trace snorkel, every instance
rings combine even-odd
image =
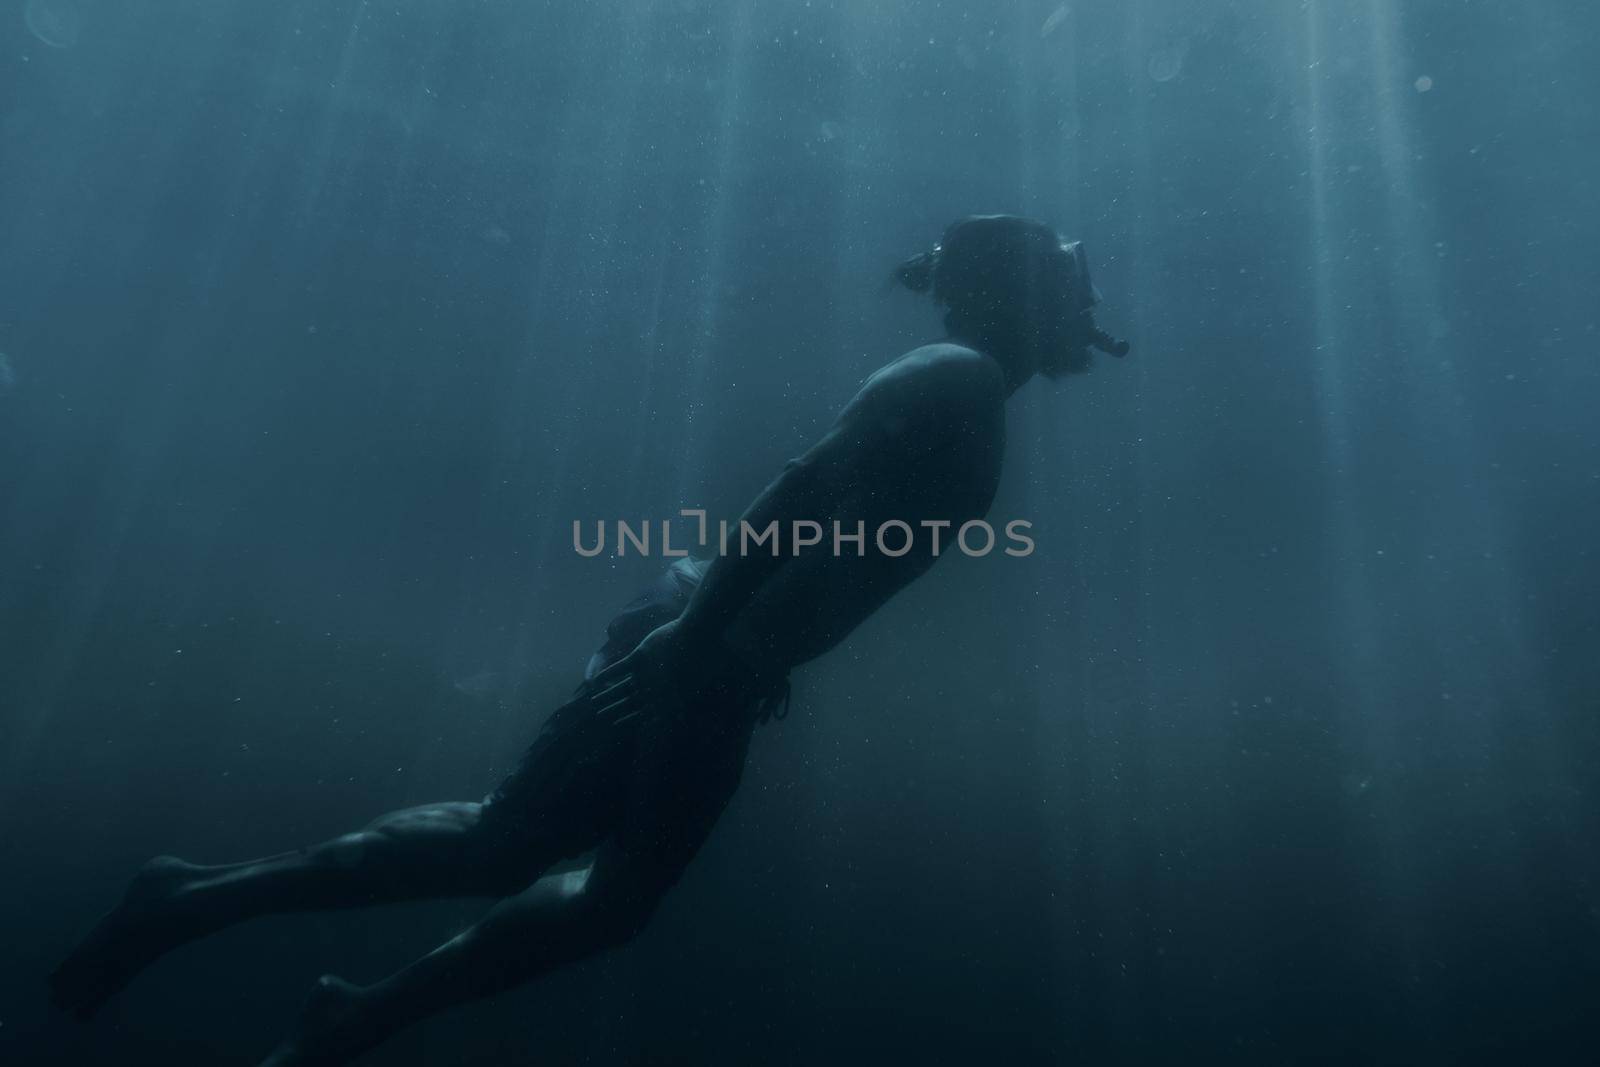
[[[1058,246],[1067,256],[1071,264],[1073,294],[1068,298],[1081,305],[1075,325],[1080,336],[1085,338],[1087,346],[1118,358],[1126,357],[1132,349],[1129,342],[1111,335],[1098,327],[1093,318],[1093,308],[1101,302],[1101,296],[1091,279],[1086,255],[1081,241],[1063,242]]]

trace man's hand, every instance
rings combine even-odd
[[[677,706],[714,685],[725,669],[724,657],[717,655],[716,643],[682,625],[680,620],[674,619],[653,630],[628,655],[596,674],[586,687],[587,693],[579,699],[587,699],[595,715],[617,725],[650,707],[665,708]]]

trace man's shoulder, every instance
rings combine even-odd
[[[869,384],[888,390],[922,393],[932,391],[972,400],[987,398],[1002,399],[1004,391],[1004,376],[995,360],[972,348],[951,342],[938,342],[913,349],[869,378]]]

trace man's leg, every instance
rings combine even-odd
[[[525,887],[559,856],[525,842],[513,845],[484,827],[481,804],[462,802],[435,804],[388,813],[361,830],[312,847],[257,860],[222,866],[199,866],[168,856],[149,861],[132,882],[122,902],[93,929],[52,975],[52,998],[58,1006],[87,1017],[150,963],[172,948],[250,917],[269,913],[350,907],[440,896],[500,896]]]
[[[658,857],[627,853],[613,842],[601,847],[590,870],[544,879],[518,895],[499,902],[480,922],[392,976],[364,989],[328,975],[317,982],[290,1037],[265,1062],[262,1067],[333,1067],[371,1048],[405,1027],[442,1010],[515,987],[560,966],[626,942],[643,927],[660,899],[682,871],[680,865],[663,866]]]
[[[263,1067],[332,1067],[376,1045],[403,1027],[444,1009],[509,989],[565,964],[625,942],[638,932],[702,846],[739,784],[754,720],[719,708],[705,708],[697,715],[647,714],[637,719],[627,780],[618,784],[623,806],[615,831],[599,850],[586,878],[576,875],[548,879],[494,907],[481,922],[389,978],[364,989],[326,975],[311,992],[295,1031]]]

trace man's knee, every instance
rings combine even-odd
[[[317,853],[324,864],[335,869],[365,871],[376,877],[403,877],[424,885],[436,879],[446,886],[503,896],[518,892],[538,876],[548,858],[541,850],[494,833],[484,820],[478,803],[452,803],[423,806],[388,813],[361,829],[326,842]]]
[[[641,878],[624,885],[610,879],[598,883],[592,878],[579,893],[578,907],[585,913],[592,934],[601,947],[618,947],[632,940],[647,926],[665,893],[668,884],[657,879]]]
[[[321,845],[313,855],[325,865],[337,870],[357,870],[365,865],[372,850],[376,847],[381,847],[382,841],[381,835],[369,828],[341,835]]]

